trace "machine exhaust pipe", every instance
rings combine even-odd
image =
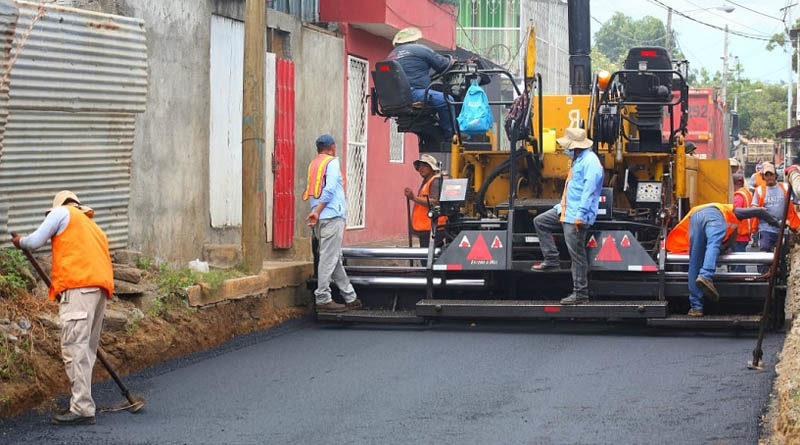
[[[568,7],[569,61],[571,94],[591,94],[591,60],[590,56],[591,50],[590,0],[568,0]]]

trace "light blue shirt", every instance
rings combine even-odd
[[[325,185],[319,198],[309,197],[310,204],[312,211],[320,201],[327,203],[320,215],[320,219],[346,218],[346,200],[340,168],[340,163],[338,157],[330,161],[326,167],[325,176]]]
[[[34,233],[20,239],[20,246],[25,249],[30,250],[34,250],[44,245],[50,238],[63,232],[69,224],[70,218],[70,214],[66,207],[61,206],[51,210],[44,220]]]
[[[599,198],[601,193],[604,173],[604,169],[595,153],[589,149],[584,149],[573,161],[571,168],[572,172],[566,190],[566,209],[561,209],[561,202],[554,207],[560,215],[564,210],[564,222],[573,224],[576,219],[580,219],[589,226],[595,222],[599,205]]]
[[[783,218],[783,212],[786,201],[786,194],[780,184],[771,187],[765,186],[766,194],[763,205],[774,218],[780,222]],[[762,220],[759,220],[758,230],[764,232],[779,233],[779,228],[773,226]],[[760,201],[761,187],[756,188],[751,205],[759,208]]]

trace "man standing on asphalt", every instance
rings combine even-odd
[[[729,247],[736,238],[733,234],[737,232],[741,221],[750,218],[762,218],[766,224],[779,227],[779,220],[775,218],[763,207],[735,208],[733,204],[709,203],[694,207],[669,233],[666,240],[666,249],[672,253],[689,253],[689,261],[688,280],[690,309],[688,315],[694,317],[703,317],[704,294],[714,301],[719,300],[719,294],[713,283],[713,279],[718,255]]]
[[[431,231],[431,220],[428,216],[429,205],[437,205],[440,193],[440,182],[441,174],[438,162],[431,154],[423,154],[419,160],[414,161],[414,166],[422,178],[422,183],[416,196],[411,188],[405,188],[404,193],[406,198],[414,202],[414,206],[412,214],[412,229],[415,235],[419,238],[420,246],[425,247],[429,246]],[[436,225],[441,229],[448,219],[445,217],[440,217]],[[444,232],[440,230],[436,235],[436,245],[440,242]]]
[[[409,27],[398,31],[393,40],[394,48],[387,57],[387,60],[396,60],[400,65],[406,75],[410,85],[412,94],[412,100],[416,102],[425,102],[436,109],[440,126],[445,138],[448,139],[453,135],[452,116],[450,108],[445,100],[443,93],[432,89],[428,91],[427,98],[425,98],[425,91],[431,83],[430,70],[440,74],[449,67],[452,60],[435,52],[426,45],[417,43],[423,36],[421,31],[415,27]]]
[[[71,394],[69,411],[52,417],[52,423],[59,425],[71,425],[94,424],[96,407],[91,395],[92,372],[96,357],[107,299],[111,298],[114,290],[113,271],[106,235],[92,219],[94,212],[91,208],[82,206],[77,196],[71,191],[65,190],[56,194],[51,208],[46,214],[46,218],[33,234],[23,237],[18,235],[13,238],[13,244],[20,249],[34,250],[44,245],[48,240],[52,240],[52,281],[49,293],[49,300],[59,300],[59,316],[62,324],[61,337],[61,350],[66,372],[71,384]]]
[[[303,196],[303,200],[310,200],[312,210],[306,219],[307,224],[312,227],[313,236],[319,240],[319,257],[317,277],[317,288],[314,292],[318,311],[339,312],[360,308],[361,303],[342,265],[341,248],[346,219],[346,202],[339,160],[335,156],[336,150],[335,141],[332,136],[325,134],[316,139],[317,155],[310,164],[308,170],[308,184]],[[331,279],[335,282],[346,304],[342,305],[332,300],[330,285]]]
[[[595,153],[589,149],[594,143],[587,138],[585,130],[577,128],[567,128],[564,137],[557,139],[558,143],[573,160],[566,182],[561,202],[551,209],[535,217],[534,222],[544,260],[532,267],[532,271],[543,271],[560,267],[559,262],[559,253],[552,236],[553,232],[563,230],[565,240],[570,255],[573,284],[573,293],[561,300],[561,304],[580,304],[588,301],[588,258],[586,250],[586,235],[589,227],[595,222],[599,205],[599,199],[603,183],[604,169]]]

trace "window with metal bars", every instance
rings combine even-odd
[[[348,55],[347,132],[346,171],[347,225],[348,229],[364,228],[366,220],[366,185],[367,163],[367,127],[368,107],[367,103],[368,87],[368,60]]]
[[[390,119],[389,142],[389,161],[393,163],[404,163],[404,134],[398,131],[398,127],[395,119]]]

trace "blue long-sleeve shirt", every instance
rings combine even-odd
[[[444,70],[450,64],[450,59],[435,52],[425,45],[414,43],[400,44],[391,51],[387,58],[389,60],[397,60],[401,66],[407,78],[412,89],[426,89],[431,82],[429,71],[432,69],[438,73]]]
[[[346,200],[340,168],[340,163],[338,158],[334,158],[327,164],[325,172],[325,185],[319,198],[309,197],[310,204],[312,211],[321,202],[327,203],[320,215],[319,219],[346,218]]]
[[[554,207],[559,214],[563,214],[563,222],[572,224],[576,219],[580,219],[589,226],[595,222],[599,205],[599,198],[601,193],[604,173],[603,167],[595,153],[587,149],[582,151],[573,161],[570,173],[562,200],[564,209],[561,202]]]
[[[54,209],[47,215],[45,219],[33,233],[20,239],[20,246],[25,249],[30,250],[34,250],[44,245],[48,240],[64,231],[68,225],[70,220],[70,214],[66,207],[61,206]]]

